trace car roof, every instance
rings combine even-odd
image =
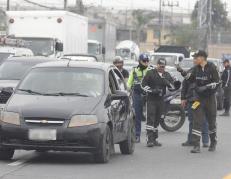
[[[46,61],[44,62],[48,61],[52,61],[59,60],[55,58],[51,58],[40,56],[33,56],[27,57],[23,56],[21,57],[11,57],[6,60],[7,61],[23,61],[28,62],[32,61],[30,62],[41,61]]]
[[[83,62],[79,61],[65,60],[60,60],[58,61],[49,62],[45,63],[36,65],[34,68],[42,68],[49,67],[53,68],[58,67],[76,67],[89,68],[93,68],[105,70],[105,71],[109,69],[108,68],[112,67],[116,67],[112,64],[100,62]]]

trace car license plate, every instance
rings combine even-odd
[[[54,129],[30,129],[29,132],[29,140],[45,141],[54,140],[56,140],[57,136],[57,131]]]

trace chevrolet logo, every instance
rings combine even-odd
[[[46,120],[41,120],[42,125],[43,124],[47,124],[49,122]]]

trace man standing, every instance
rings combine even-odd
[[[222,86],[224,90],[224,106],[225,112],[220,116],[230,116],[230,109],[231,93],[231,72],[230,61],[227,59],[223,61],[225,69],[223,72],[221,78],[222,82]]]
[[[141,54],[139,57],[139,65],[133,69],[129,77],[127,84],[128,88],[132,90],[133,103],[134,111],[135,109],[136,127],[136,142],[138,143],[140,142],[141,128],[141,123],[143,116],[143,91],[141,88],[141,82],[143,78],[147,72],[147,70],[149,63],[149,56],[146,54]]]
[[[129,72],[125,69],[123,67],[124,63],[123,59],[119,56],[116,56],[114,59],[113,63],[119,70],[123,76],[125,80],[126,81],[127,81],[129,76]]]
[[[188,80],[192,83],[195,83],[195,87],[197,98],[193,103],[192,107],[193,111],[193,120],[192,139],[194,147],[191,153],[200,153],[200,143],[202,123],[205,118],[208,120],[209,128],[210,142],[209,151],[215,151],[217,143],[217,137],[216,132],[217,134],[216,123],[216,114],[217,110],[215,93],[218,85],[219,85],[219,74],[216,67],[213,63],[207,62],[207,52],[200,50],[193,55],[195,59],[196,65],[192,70],[192,71],[188,73],[179,68],[178,67],[178,71]]]
[[[163,146],[157,141],[158,135],[158,128],[160,121],[163,116],[164,110],[164,96],[166,93],[166,87],[172,88],[173,87],[171,83],[169,83],[174,81],[170,74],[167,72],[165,72],[166,60],[162,58],[160,58],[157,63],[157,67],[148,71],[143,80],[141,85],[143,90],[147,93],[147,122],[146,126],[147,136],[147,147],[159,146]]]

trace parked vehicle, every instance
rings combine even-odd
[[[116,56],[120,56],[121,57],[126,61],[127,60],[131,60],[138,61],[139,56],[140,52],[140,50],[138,46],[135,42],[128,40],[124,41],[123,41],[119,43],[116,47]]]
[[[137,61],[131,60],[125,60],[124,63],[124,67],[123,65],[124,69],[125,69],[130,73],[134,67],[137,67],[139,63]]]
[[[73,13],[65,11],[9,11],[6,12],[8,20],[8,34],[26,40],[30,42],[28,48],[30,48],[36,56],[40,56],[59,57],[63,54],[76,53],[87,53],[87,45],[88,35],[87,31],[88,25],[88,21],[86,17]]]
[[[43,57],[11,57],[6,60],[0,65],[0,107],[2,110],[10,97],[13,90],[17,85],[21,79],[33,66],[37,64],[42,63],[48,62],[53,60],[55,59],[51,59]]]
[[[187,71],[194,66],[193,59],[191,58],[185,58],[180,64],[180,65],[183,70]]]
[[[92,62],[96,62],[98,61],[97,57],[93,55],[83,54],[65,54],[65,56],[64,54],[62,58],[61,56],[61,59],[66,60],[82,61]]]
[[[88,24],[88,41],[89,39],[91,43],[93,39],[99,43],[94,43],[94,48],[97,52],[99,48],[100,50],[100,55],[104,58],[100,59],[99,57],[99,61],[112,61],[115,56],[116,38],[116,24],[106,19],[100,18],[96,19],[89,19]],[[89,45],[93,45],[92,44],[89,43],[88,46],[89,49],[88,49],[90,52],[91,48]],[[101,52],[101,48],[98,46],[102,46],[102,50]],[[88,53],[91,54],[93,53]]]
[[[100,61],[104,61],[105,49],[106,48],[101,45],[103,44],[96,40],[88,40],[88,54],[96,56],[98,60],[99,59]]]
[[[27,45],[25,44],[26,42],[22,40],[9,38],[1,36],[0,37],[0,64],[6,59],[13,56],[33,56],[33,52],[29,49],[24,47]]]
[[[151,57],[151,64],[156,65],[158,60],[158,59],[163,58],[165,58],[167,62],[167,65],[170,66],[175,67],[176,64],[182,62],[184,59],[185,58],[183,54],[177,53],[158,53],[160,52],[156,53],[156,52],[152,54]]]
[[[114,144],[119,144],[120,148],[122,154],[132,154],[134,151],[135,131],[134,122],[134,116],[130,101],[122,75],[115,66],[108,64],[96,62],[57,61],[59,62],[51,62],[35,66],[22,80],[15,90],[13,94],[2,113],[1,124],[0,155],[0,159],[11,159],[16,149],[35,150],[75,151],[92,152],[96,162],[104,163],[109,161],[110,156],[114,148]]]
[[[182,46],[166,45],[161,45],[160,47],[154,50],[157,53],[178,53],[183,54],[185,58],[190,58],[190,53],[191,51],[189,47]]]

